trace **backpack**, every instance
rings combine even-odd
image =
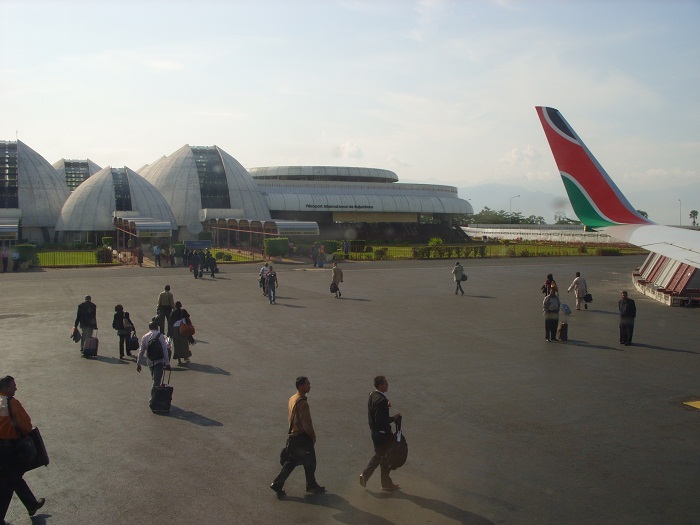
[[[148,343],[146,351],[147,357],[150,361],[156,361],[164,358],[164,355],[162,347],[160,343],[160,333],[159,335],[150,339]]]

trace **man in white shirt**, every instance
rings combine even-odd
[[[141,363],[145,354],[146,364],[150,369],[153,382],[153,386],[160,386],[162,383],[164,370],[170,370],[170,358],[164,335],[160,333],[157,321],[152,321],[149,325],[149,332],[142,337],[141,342],[140,349],[136,359],[137,365],[137,372],[141,373]],[[162,354],[157,352],[157,348],[152,348],[159,343]],[[154,344],[149,351],[149,343],[154,339]]]
[[[585,295],[588,293],[587,288],[586,280],[580,276],[580,272],[576,272],[576,277],[566,291],[570,292],[573,288],[575,290],[576,300],[576,310],[580,310],[580,306],[583,301],[584,304],[584,308],[587,309],[587,304],[584,299]]]

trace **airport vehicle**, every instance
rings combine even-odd
[[[691,230],[656,224],[638,213],[628,201],[584,143],[557,109],[537,105],[536,109],[574,211],[583,224],[621,240],[695,268],[700,268],[700,232]]]

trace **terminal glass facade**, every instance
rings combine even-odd
[[[221,157],[216,147],[193,147],[192,152],[194,156],[199,179],[201,198],[201,208],[207,208],[227,209],[231,208],[229,190],[224,167]]]
[[[68,186],[71,191],[75,190],[79,185],[90,177],[90,169],[87,161],[75,160],[67,160],[64,162],[65,170],[65,179]]]
[[[127,174],[125,169],[121,168],[112,168],[112,175],[114,188],[116,211],[132,211],[132,206],[130,188]]]
[[[0,141],[0,208],[19,208],[18,197],[18,165],[17,142]]]

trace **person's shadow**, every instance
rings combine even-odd
[[[483,517],[465,510],[443,501],[434,499],[426,498],[404,492],[401,489],[394,492],[369,493],[380,499],[389,499],[393,498],[406,499],[421,507],[442,515],[459,523],[465,525],[495,525],[495,523]]]
[[[199,426],[206,427],[220,427],[224,426],[223,423],[194,412],[185,410],[173,405],[171,405],[169,412],[154,412],[154,414],[167,417],[171,417],[177,419],[190,422]]]
[[[355,507],[343,498],[335,494],[329,493],[314,495],[308,495],[304,497],[290,496],[281,497],[279,501],[285,501],[322,506],[334,509],[339,512],[333,516],[336,521],[350,525],[398,525],[380,516],[378,516],[364,511]]]
[[[226,375],[229,376],[232,374],[230,372],[221,368],[215,366],[191,362],[186,366],[173,366],[171,371],[180,372],[188,370],[212,374]]]

